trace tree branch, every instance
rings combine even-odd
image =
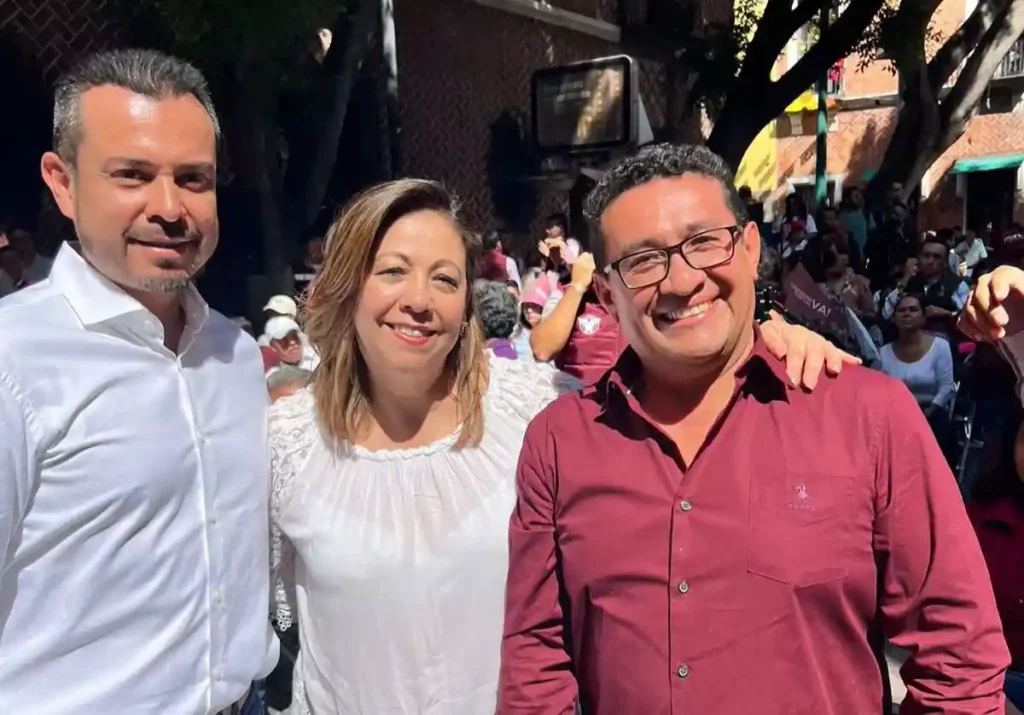
[[[979,0],[978,5],[968,18],[949,38],[942,46],[928,65],[929,79],[933,92],[938,92],[977,46],[986,32],[990,29],[999,13],[1004,0]]]
[[[881,8],[884,0],[851,0],[847,8],[799,61],[779,78],[763,103],[775,108],[773,116],[782,111],[789,102],[814,84],[830,67],[847,54]]]
[[[1003,58],[1024,31],[1024,0],[1007,0],[1005,8],[993,18],[992,23],[970,55],[958,79],[942,103],[942,114],[946,126],[958,128],[965,124],[970,114],[979,101]]]

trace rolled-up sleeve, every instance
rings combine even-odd
[[[0,578],[4,576],[11,543],[21,523],[30,498],[36,467],[34,430],[27,407],[17,383],[10,376],[0,373]]]
[[[1009,659],[985,562],[954,479],[924,417],[907,389],[893,389],[877,435],[876,454],[877,464],[875,548],[884,566],[881,606],[886,634],[893,644],[912,653],[900,672],[909,692],[900,709],[901,715],[937,714],[964,715],[1003,713],[1002,684]]]
[[[502,715],[572,715],[575,711],[577,689],[565,643],[563,614],[561,606],[554,514],[555,506],[555,468],[546,414],[542,413],[528,428],[517,468],[517,502],[510,521],[509,552],[505,619],[497,714]]]

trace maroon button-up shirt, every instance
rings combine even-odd
[[[582,392],[560,398],[533,421],[527,432],[517,475],[518,502],[510,523],[510,556],[498,715],[572,715],[577,696],[586,715],[862,715],[881,712],[886,695],[880,661],[881,635],[914,653],[901,672],[909,691],[900,715],[1003,713],[1002,676],[1009,661],[985,564],[953,478],[917,404],[902,383],[866,369],[847,366],[838,378],[822,381],[812,394],[788,390],[782,364],[769,356],[759,338],[741,371],[733,400],[690,467],[684,468],[674,443],[648,418],[629,390],[641,377],[637,356],[629,349],[608,376]]]

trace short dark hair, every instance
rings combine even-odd
[[[563,213],[557,212],[549,215],[546,219],[544,224],[546,228],[555,225],[559,225],[564,233],[567,237],[569,232],[568,217]]]
[[[107,85],[123,88],[138,94],[158,99],[192,95],[200,103],[211,119],[218,142],[221,135],[220,125],[206,80],[198,69],[181,59],[151,49],[121,49],[88,55],[59,79],[55,88],[53,123],[53,148],[64,161],[73,167],[76,161],[78,147],[83,137],[80,113],[80,98],[87,90]]]
[[[685,174],[697,174],[715,179],[721,184],[728,208],[740,225],[745,224],[747,220],[745,204],[735,186],[734,175],[722,158],[704,146],[679,144],[660,143],[646,146],[613,166],[601,179],[585,200],[584,213],[597,235],[601,236],[600,219],[609,205],[625,192],[656,179],[681,176]],[[598,267],[603,266],[606,260],[603,240],[592,241],[591,249]]]
[[[500,243],[500,234],[496,231],[493,230],[485,232],[482,236],[482,250],[489,251],[497,248]]]
[[[518,301],[509,291],[507,286],[502,282],[479,280],[473,287],[473,298],[476,310],[484,329],[484,334],[487,339],[498,338],[507,338],[511,336],[516,326],[518,315]]]
[[[920,247],[919,254],[923,253],[924,247],[930,244],[935,244],[941,246],[945,252],[949,250],[949,248],[945,242],[935,235],[933,234],[928,234],[921,243]]]

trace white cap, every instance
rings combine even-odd
[[[272,311],[281,315],[291,315],[293,318],[297,317],[298,310],[297,305],[294,299],[286,295],[280,294],[272,297],[270,299],[263,309],[265,311]]]
[[[277,316],[267,321],[263,333],[272,339],[282,339],[292,332],[301,332],[299,325],[294,319],[286,316]]]

